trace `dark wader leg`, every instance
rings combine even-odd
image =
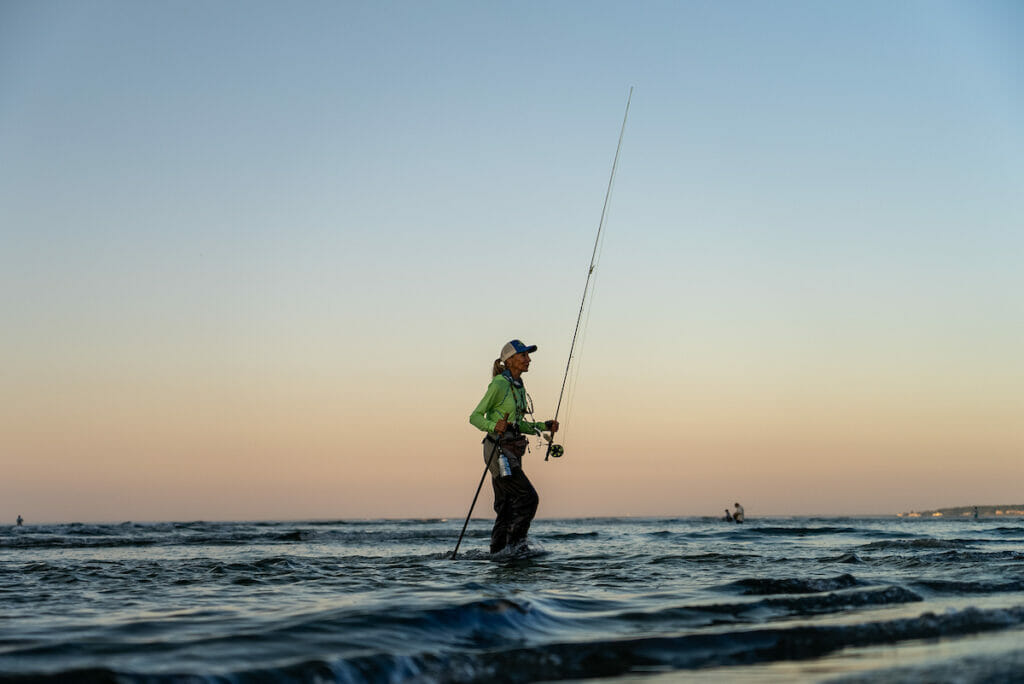
[[[498,478],[492,477],[492,484],[494,492],[494,507],[496,518],[491,537],[491,553],[495,553],[508,546],[515,545],[525,539],[539,503],[538,494],[521,468],[514,468],[511,475]]]

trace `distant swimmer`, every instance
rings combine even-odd
[[[979,511],[977,506],[973,506],[973,518],[976,519],[979,517]]]
[[[744,509],[737,501],[734,505],[735,509],[733,513],[733,518],[736,523],[743,523],[745,519]]]
[[[16,525],[19,527],[23,526],[23,518],[20,514],[17,517]]]
[[[725,515],[723,520],[726,522],[734,522],[734,520],[729,510],[725,508]]]

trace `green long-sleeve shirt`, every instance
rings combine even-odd
[[[469,422],[482,431],[493,432],[497,422],[507,414],[509,422],[518,424],[521,434],[534,434],[539,430],[547,429],[545,422],[534,422],[523,420],[527,404],[525,387],[515,387],[503,374],[494,376],[483,397],[470,416]]]

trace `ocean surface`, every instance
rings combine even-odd
[[[449,560],[462,520],[386,520],[311,522],[66,524],[0,528],[0,681],[235,682],[524,682],[575,679],[653,682],[993,682],[1024,681],[1024,519],[755,518],[740,526],[707,518],[536,520],[527,553],[492,557],[486,552],[490,520],[473,520],[457,560]]]

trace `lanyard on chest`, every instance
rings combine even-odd
[[[509,387],[509,392],[511,392],[515,406],[514,424],[518,424],[524,418],[527,413],[532,414],[532,409],[523,383],[514,379],[507,370],[502,375],[508,383]],[[501,402],[504,403],[504,397]]]

